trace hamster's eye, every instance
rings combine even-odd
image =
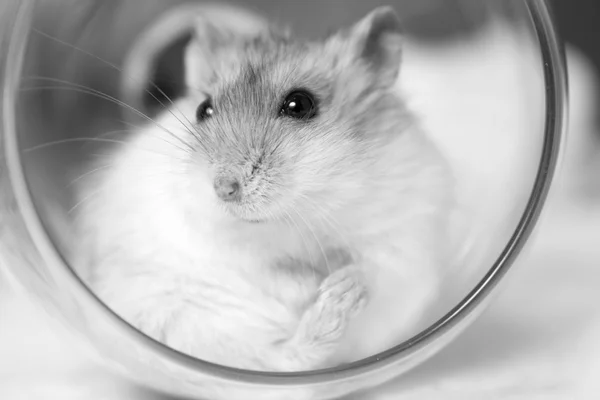
[[[302,91],[295,91],[289,94],[286,98],[281,109],[281,114],[290,117],[298,119],[309,119],[315,116],[317,112],[316,102],[312,94],[306,91]]]
[[[199,105],[196,111],[196,118],[198,122],[202,121],[210,117],[214,114],[214,111],[210,97],[203,102]]]

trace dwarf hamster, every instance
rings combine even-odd
[[[451,201],[452,179],[444,160],[420,128],[417,120],[393,88],[401,69],[402,37],[398,15],[389,7],[377,8],[353,25],[318,41],[299,41],[289,32],[268,26],[240,36],[199,17],[193,37],[184,54],[187,95],[167,106],[160,116],[140,129],[133,129],[127,143],[111,153],[109,162],[97,167],[81,187],[77,222],[81,248],[78,266],[85,281],[108,306],[146,334],[181,352],[215,363],[254,370],[294,371],[320,368],[370,355],[400,342],[411,331],[436,294],[447,243],[446,221]]]

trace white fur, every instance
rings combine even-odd
[[[178,148],[175,140],[159,128],[151,127],[139,133],[124,150],[115,154],[110,171],[89,187],[93,197],[83,205],[80,220],[82,229],[91,250],[90,259],[81,263],[93,267],[85,275],[100,298],[125,318],[146,333],[176,349],[216,362],[244,367],[258,367],[246,364],[246,359],[263,358],[261,345],[286,338],[294,330],[298,320],[295,310],[270,293],[280,285],[285,285],[286,290],[277,293],[294,301],[305,293],[293,293],[295,282],[279,282],[263,268],[272,253],[298,252],[302,242],[285,230],[275,226],[247,226],[219,211],[210,185],[200,179],[192,189],[189,174],[180,160],[184,155]]]
[[[318,238],[314,231],[295,229],[283,223],[250,224],[236,220],[219,207],[206,171],[201,164],[187,161],[181,143],[160,128],[152,126],[135,134],[130,143],[112,157],[110,168],[86,186],[78,218],[80,231],[87,243],[82,259],[74,264],[90,267],[89,271],[80,271],[102,300],[141,330],[175,348],[210,361],[247,368],[261,368],[259,360],[271,368],[281,368],[272,344],[291,336],[299,323],[300,309],[313,299],[320,279],[309,270],[302,276],[275,274],[269,267],[278,257],[293,256],[306,260],[321,254],[323,244],[338,232],[325,232]],[[342,358],[365,356],[386,348],[414,324],[436,291],[439,262],[437,253],[428,251],[443,242],[444,174],[432,146],[417,130],[404,133],[382,158],[380,166],[401,180],[374,182],[372,190],[389,191],[368,208],[369,214],[361,215],[344,208],[336,217],[345,236],[338,246],[353,246],[364,267],[372,312],[364,312],[355,324],[373,326],[371,338],[350,335]],[[402,312],[392,322],[380,318],[380,309],[396,303]],[[175,117],[167,112],[159,122],[162,126],[177,127]],[[183,101],[176,109],[188,115],[194,103]],[[407,197],[399,197],[404,189]]]
[[[110,163],[84,186],[79,215],[79,232],[85,243],[79,264],[89,269],[81,272],[100,298],[128,321],[147,334],[182,352],[213,362],[249,369],[311,369],[370,356],[397,344],[416,332],[424,314],[437,298],[444,269],[450,256],[448,221],[453,207],[452,174],[443,158],[416,123],[408,123],[407,111],[390,112],[388,103],[367,103],[383,109],[360,114],[368,123],[359,133],[324,120],[314,133],[304,126],[308,141],[288,131],[276,152],[266,149],[270,174],[253,180],[269,202],[259,208],[260,216],[289,216],[254,224],[238,217],[255,211],[223,206],[211,185],[220,168],[243,169],[236,164],[254,156],[248,137],[269,127],[268,123],[243,135],[242,104],[218,111],[229,115],[219,123],[229,125],[222,143],[198,144],[188,128],[203,97],[191,93],[152,124],[134,133],[130,142],[112,155]],[[335,40],[328,51],[340,51],[336,46],[348,45],[346,73],[365,74],[364,80],[339,87],[343,101],[357,101],[370,76],[351,60],[356,44],[372,42]],[[286,74],[288,57],[269,79]],[[374,23],[389,23],[385,9],[375,16]],[[245,156],[231,156],[226,146],[238,146]],[[212,164],[216,155],[234,165]],[[337,251],[348,253],[349,259],[330,257]],[[266,140],[270,146],[278,137],[271,131]],[[367,35],[369,30],[361,26],[353,35]],[[390,57],[398,50],[393,46],[385,49]],[[380,70],[397,70],[396,65],[385,65]],[[360,23],[368,27],[371,21],[366,19]],[[351,135],[364,135],[360,142]],[[289,258],[291,265],[280,267]]]

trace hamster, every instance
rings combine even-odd
[[[199,17],[193,37],[185,52],[187,94],[169,105],[155,121],[133,131],[126,144],[111,152],[109,163],[99,165],[80,188],[77,228],[81,251],[75,264],[85,282],[110,308],[147,335],[179,351],[207,361],[238,368],[283,372],[319,369],[371,355],[407,339],[438,291],[448,241],[447,218],[452,202],[452,176],[444,160],[393,87],[401,71],[402,35],[399,18],[391,7],[379,7],[354,24],[318,41],[297,41],[290,32],[267,26],[245,35],[235,34]]]

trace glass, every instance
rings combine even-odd
[[[410,55],[430,56],[462,43],[464,56],[485,50],[482,44],[466,38],[467,32],[497,18],[508,21],[533,50],[523,55],[514,41],[504,44],[513,50],[513,58],[527,58],[538,75],[526,75],[540,79],[513,100],[525,106],[524,112],[537,116],[521,137],[510,131],[495,153],[486,154],[477,142],[467,153],[505,163],[506,174],[497,179],[496,186],[508,185],[510,204],[494,208],[481,207],[480,213],[497,216],[490,223],[495,235],[481,234],[468,245],[469,262],[478,270],[472,277],[453,284],[426,326],[410,339],[382,353],[333,369],[295,373],[262,373],[219,366],[180,354],[138,332],[105,307],[67,265],[70,239],[64,236],[64,219],[72,202],[66,170],[84,161],[90,154],[55,145],[33,155],[26,150],[41,144],[69,138],[69,132],[80,132],[83,127],[102,126],[107,116],[119,110],[118,104],[100,106],[95,97],[79,92],[60,90],[54,84],[32,96],[27,93],[28,81],[40,76],[51,77],[55,84],[65,80],[83,89],[94,88],[152,114],[152,103],[144,94],[143,79],[125,79],[129,76],[160,78],[177,76],[177,64],[163,62],[180,50],[185,24],[177,24],[186,13],[176,7],[189,1],[130,0],[118,1],[62,1],[6,0],[1,7],[2,115],[0,181],[0,252],[3,269],[12,275],[54,315],[79,332],[84,343],[92,343],[95,355],[135,381],[171,394],[195,398],[232,399],[262,398],[331,399],[385,382],[431,357],[461,332],[485,309],[497,287],[527,242],[544,204],[556,166],[565,123],[566,97],[565,69],[561,46],[544,0],[502,1],[466,1],[392,2],[404,17],[410,44],[406,57],[410,66]],[[348,3],[342,11],[336,1],[321,2],[317,11],[298,2],[258,0],[242,3],[270,17],[289,21],[299,35],[311,38],[323,34],[328,27],[349,24],[378,4]],[[171,53],[160,53],[156,72],[148,70],[143,61],[168,44]],[[175,13],[172,20],[166,17],[145,36],[139,34],[168,9]],[[167,79],[161,83],[163,89],[175,93],[181,88]],[[464,186],[473,196],[480,193],[473,180]],[[455,16],[442,25],[435,15]],[[417,72],[409,66],[405,72],[407,81]],[[543,109],[534,107],[536,95],[540,98]],[[432,77],[444,75],[432,66]],[[473,169],[473,157],[463,168]],[[81,50],[73,52],[73,42]],[[454,153],[458,160],[466,154]]]

